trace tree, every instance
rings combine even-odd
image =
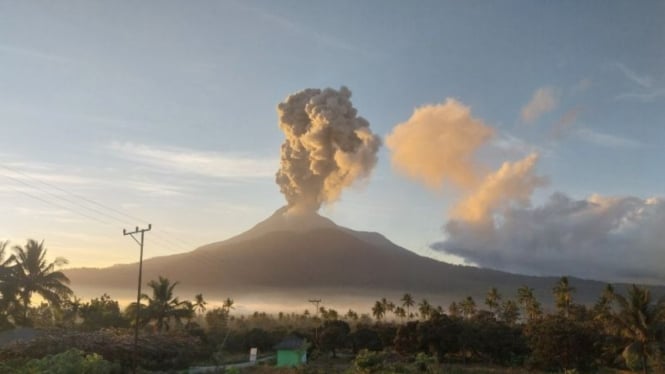
[[[194,309],[197,314],[202,314],[206,311],[206,307],[207,303],[204,299],[202,294],[200,293],[195,295],[195,299],[192,305]]]
[[[47,250],[44,246],[44,242],[39,242],[29,239],[24,247],[18,246],[13,247],[14,253],[6,263],[11,265],[10,275],[12,279],[8,282],[13,283],[22,305],[22,323],[28,323],[28,312],[32,295],[37,293],[53,307],[60,308],[63,298],[73,294],[72,290],[68,287],[69,279],[60,271],[54,270],[59,266],[67,264],[67,260],[60,257],[53,262],[47,262],[46,257]]]
[[[62,299],[61,318],[63,323],[69,327],[74,327],[76,324],[80,316],[80,309],[83,304],[79,298],[75,296],[71,297],[67,296]]]
[[[657,334],[662,333],[663,325],[665,322],[665,302],[654,303],[648,289],[633,285],[629,288],[627,297],[617,294],[613,295],[619,307],[619,311],[614,315],[614,320],[622,336],[627,339],[628,343],[625,350],[626,353],[635,353],[640,357],[643,373],[648,373],[648,358],[660,359],[662,353]]]
[[[116,327],[116,328],[129,326],[129,321],[121,314],[118,302],[105,293],[101,297],[92,299],[88,302],[80,305],[79,310],[80,315],[83,321],[81,325],[82,328],[88,330],[96,330],[104,328]]]
[[[420,316],[425,320],[429,319],[431,315],[433,310],[432,306],[427,299],[422,299],[422,301],[418,304]]]
[[[464,300],[459,303],[459,306],[463,315],[466,319],[468,319],[475,315],[476,311],[476,304],[474,300],[471,296],[467,296]]]
[[[220,333],[227,328],[228,320],[228,311],[223,308],[216,308],[209,310],[205,315],[205,319],[208,327],[212,332]]]
[[[234,309],[233,304],[234,306],[234,300],[230,298],[227,298],[223,303],[222,308],[226,309],[229,314],[231,309]]]
[[[415,305],[415,301],[411,294],[409,293],[405,293],[401,299],[402,303],[402,307],[406,308],[406,313],[410,320],[411,315],[410,308],[414,306]]]
[[[461,315],[461,311],[459,305],[456,303],[458,302],[453,301],[449,306],[448,310],[448,314],[453,317],[458,317]]]
[[[357,321],[359,317],[357,313],[351,309],[350,308],[346,314],[345,313],[345,318],[349,320],[356,321]]]
[[[526,324],[525,331],[531,353],[531,364],[544,369],[562,371],[576,369],[585,372],[590,371],[596,363],[596,359],[599,355],[598,338],[597,332],[593,325],[579,320],[566,317],[561,314],[543,316]]]
[[[526,286],[518,288],[518,303],[522,309],[522,314],[526,316],[527,322],[529,322],[539,318],[542,316],[542,311],[540,302],[536,299],[534,294],[533,289]]]
[[[9,321],[9,317],[15,315],[20,304],[18,302],[18,289],[13,274],[14,269],[8,265],[9,260],[5,259],[6,249],[9,244],[9,241],[0,241],[0,331],[14,326]]]
[[[379,321],[381,321],[384,316],[386,312],[384,304],[380,301],[376,301],[374,306],[372,308],[372,313],[375,318]]]
[[[502,303],[498,312],[499,318],[501,321],[511,326],[516,324],[520,316],[519,307],[515,301],[511,300],[507,300]]]
[[[386,298],[382,298],[381,301],[381,302],[383,305],[385,311],[388,312],[393,312],[395,305],[392,301],[387,300]]]
[[[345,347],[348,341],[350,330],[348,323],[340,320],[329,320],[324,323],[320,337],[321,345],[322,349],[332,351],[332,358],[336,358],[336,349]]]
[[[488,292],[485,299],[485,303],[488,307],[489,311],[495,314],[496,314],[500,306],[502,297],[498,291],[495,287],[492,287]]]
[[[179,325],[182,318],[187,318],[190,312],[186,306],[186,302],[181,302],[178,298],[173,296],[173,291],[179,282],[172,282],[167,278],[160,276],[157,281],[152,280],[147,284],[152,290],[152,296],[142,295],[142,298],[148,301],[148,305],[146,310],[148,320],[156,320],[156,327],[159,332],[170,329],[169,321],[173,318]]]
[[[553,289],[553,293],[555,298],[555,303],[557,310],[565,316],[569,316],[572,305],[572,295],[575,291],[575,288],[570,285],[569,282],[568,277],[564,276],[559,279],[559,280]]]
[[[398,306],[394,308],[394,313],[403,323],[404,318],[406,318],[406,311],[403,307],[399,306]]]

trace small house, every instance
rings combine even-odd
[[[277,352],[277,367],[292,367],[301,365],[307,362],[307,351],[309,344],[306,339],[298,337],[290,334],[274,347]]]

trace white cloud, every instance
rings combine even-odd
[[[61,184],[74,185],[85,185],[95,183],[92,179],[70,173],[64,173],[59,170],[67,168],[64,166],[22,161],[21,162],[0,160],[0,176],[4,177],[20,184],[30,183],[31,186],[36,182],[63,185]]]
[[[457,220],[450,220],[445,227],[448,237],[446,241],[434,244],[433,248],[465,258],[469,262],[482,266],[514,272],[538,275],[571,275],[586,278],[614,281],[665,283],[665,252],[662,247],[665,239],[665,201],[657,198],[642,199],[637,197],[608,197],[595,195],[583,200],[575,200],[562,194],[554,194],[545,205],[537,207],[511,207],[495,214],[493,222],[477,222]]]
[[[553,110],[557,107],[558,103],[557,95],[554,89],[550,87],[542,87],[535,91],[529,102],[521,109],[521,117],[524,122],[531,123],[535,121],[543,115]]]
[[[649,103],[652,102],[661,97],[665,97],[665,89],[659,89],[643,92],[630,92],[621,94],[616,96],[615,100],[638,101],[645,103]]]
[[[639,86],[633,91],[620,94],[615,97],[615,100],[626,101],[636,101],[646,103],[650,103],[662,97],[665,97],[665,88],[655,86],[654,81],[651,76],[638,73],[621,63],[615,63],[613,66],[623,73],[626,78],[635,85]]]
[[[13,46],[9,45],[0,45],[0,53],[11,54],[30,58],[37,59],[49,62],[61,64],[67,64],[75,62],[75,61],[69,58],[49,53],[43,52],[38,50]]]
[[[564,113],[561,117],[557,122],[553,124],[550,134],[555,139],[559,139],[563,137],[575,124],[578,120],[583,108],[577,107],[571,109]]]
[[[179,187],[172,185],[162,183],[152,182],[145,182],[132,181],[124,184],[131,189],[144,193],[148,193],[152,195],[165,196],[165,197],[172,196],[182,195],[182,191]]]
[[[235,5],[243,10],[251,12],[257,15],[264,20],[274,24],[301,37],[312,40],[317,45],[321,45],[345,51],[349,51],[358,53],[365,54],[366,50],[357,47],[345,41],[330,35],[324,34],[318,31],[294,22],[282,16],[269,11],[265,9],[251,6],[246,2],[236,2]]]
[[[194,174],[217,178],[261,178],[274,177],[279,164],[278,159],[254,158],[215,152],[209,152],[173,147],[157,147],[140,144],[113,142],[108,147],[114,154],[127,159],[157,168],[163,171]]]
[[[585,92],[591,88],[592,84],[592,80],[589,78],[583,78],[575,84],[570,89],[572,94],[577,94]]]
[[[611,148],[634,148],[641,147],[642,143],[632,139],[625,138],[610,134],[601,132],[587,128],[580,128],[575,131],[577,137],[585,141],[601,146]]]
[[[644,88],[651,88],[653,84],[653,80],[649,76],[645,75],[641,75],[625,66],[624,64],[620,63],[616,63],[615,65],[625,76],[628,79],[634,83]]]

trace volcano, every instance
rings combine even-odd
[[[179,283],[178,292],[203,293],[210,299],[229,297],[239,300],[248,295],[257,295],[266,302],[278,300],[284,305],[289,297],[301,302],[314,295],[328,300],[335,299],[343,302],[365,300],[367,307],[371,301],[383,297],[397,299],[407,291],[418,298],[425,298],[443,305],[467,296],[482,300],[490,287],[497,287],[506,297],[514,296],[517,288],[526,285],[535,289],[536,296],[546,305],[551,304],[551,290],[558,278],[527,276],[468,266],[453,265],[418,255],[393,243],[379,233],[357,231],[339,226],[330,220],[317,214],[291,215],[284,207],[246,232],[226,240],[205,245],[187,253],[146,259],[143,265],[143,280],[148,280],[163,276]],[[138,263],[113,266],[99,269],[83,268],[65,270],[77,294],[83,289],[107,290],[128,298],[135,292]],[[602,282],[571,278],[571,283],[577,290],[576,301],[588,303],[595,301],[606,284]]]

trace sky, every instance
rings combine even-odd
[[[72,267],[136,262],[139,247],[121,231],[153,224],[146,236],[145,257],[179,253],[236,235],[271,215],[287,202],[275,181],[285,134],[280,130],[277,106],[302,89],[348,88],[353,106],[383,143],[370,169],[320,208],[319,213],[346,227],[382,233],[396,243],[419,254],[447,261],[536,275],[570,275],[608,280],[665,283],[665,204],[663,200],[665,142],[665,2],[589,1],[582,2],[508,1],[310,1],[113,1],[0,1],[0,233],[0,237],[19,245],[29,238],[44,240],[51,256],[64,256]]]

